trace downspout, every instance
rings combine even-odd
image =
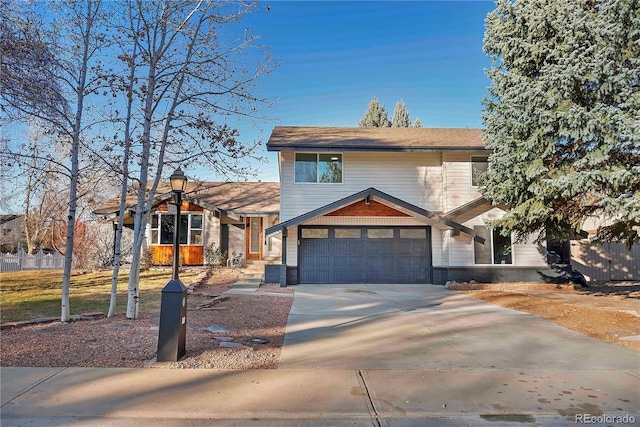
[[[282,263],[280,273],[280,287],[287,287],[287,234],[287,229],[285,226],[282,230],[282,257],[281,255]]]

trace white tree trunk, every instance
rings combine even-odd
[[[146,225],[147,211],[147,198],[151,201],[153,197],[152,193],[147,196],[148,171],[150,162],[152,117],[155,85],[156,85],[156,61],[152,59],[148,73],[148,87],[145,99],[144,113],[144,120],[142,136],[142,143],[143,149],[140,158],[140,167],[139,184],[135,214],[134,219],[134,238],[132,260],[128,284],[128,293],[126,317],[129,319],[137,319],[138,315],[139,297],[139,276],[141,264],[142,246]]]
[[[71,146],[71,167],[69,197],[69,207],[67,221],[67,231],[62,286],[61,309],[61,321],[66,322],[70,320],[70,316],[69,295],[75,225],[77,202],[77,194],[79,170],[79,153],[82,123],[82,116],[84,109],[84,98],[87,81],[88,63],[90,55],[89,51],[90,47],[93,23],[96,15],[94,8],[101,7],[89,1],[86,6],[86,27],[83,33],[83,54],[80,66],[80,72],[76,87],[77,101],[75,119],[73,126]]]
[[[121,247],[124,217],[125,213],[129,170],[129,161],[131,149],[131,137],[130,133],[132,120],[133,88],[135,80],[135,62],[137,45],[134,42],[132,59],[129,77],[127,95],[127,113],[125,121],[124,142],[124,151],[122,163],[122,180],[120,206],[114,242],[114,263],[113,267],[110,303],[107,317],[113,317],[115,313],[117,294],[118,274],[119,274],[121,259]]]

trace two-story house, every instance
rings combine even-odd
[[[282,243],[282,263],[267,269],[267,281],[279,281],[283,285],[301,283],[429,283],[442,284],[450,280],[502,281],[539,280],[538,271],[547,269],[545,248],[532,243],[516,243],[485,226],[485,219],[499,218],[505,212],[484,199],[478,189],[477,173],[487,169],[489,152],[485,150],[480,129],[290,127],[275,127],[266,148],[278,154],[280,185],[280,222],[266,230],[264,234],[277,236]]]

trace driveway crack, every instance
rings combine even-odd
[[[367,405],[370,409],[371,416],[375,427],[386,427],[387,424],[379,413],[373,400],[364,376],[362,370],[357,370],[358,379],[364,391],[365,397],[367,401]]]

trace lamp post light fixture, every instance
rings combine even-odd
[[[175,204],[176,208],[176,212],[174,220],[174,234],[173,257],[173,270],[172,279],[177,280],[179,272],[179,254],[181,215],[182,194],[186,187],[187,178],[184,174],[182,170],[178,167],[170,177],[170,181]]]
[[[178,277],[179,261],[180,229],[180,220],[182,196],[186,186],[187,178],[179,167],[170,177],[170,181],[174,200],[173,201],[176,206],[174,222],[173,269],[172,278],[162,291],[159,329],[157,358],[157,362],[175,362],[181,359],[186,353],[185,345],[186,341],[187,289]]]

